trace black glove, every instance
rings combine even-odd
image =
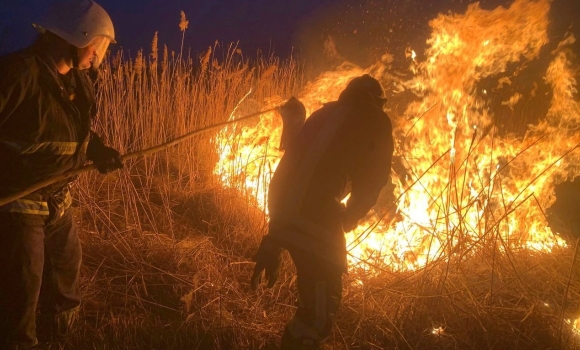
[[[281,248],[273,238],[267,235],[262,238],[261,243],[253,259],[256,263],[253,274],[251,278],[251,287],[255,290],[260,285],[262,272],[265,271],[265,277],[268,282],[267,287],[270,288],[274,285],[278,278],[280,265],[281,265]]]
[[[97,134],[91,132],[91,139],[87,148],[87,159],[94,163],[101,174],[105,174],[123,167],[122,157],[118,151],[110,147],[105,146],[103,142]]]

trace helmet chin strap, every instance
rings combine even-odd
[[[79,63],[80,59],[79,54],[79,49],[75,46],[71,44],[69,47],[70,47],[70,55],[72,63],[72,68],[78,69],[79,67]]]

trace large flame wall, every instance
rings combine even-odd
[[[578,157],[580,105],[577,100],[576,62],[569,48],[575,39],[571,34],[561,40],[552,52],[547,52],[550,0],[517,0],[508,8],[484,10],[474,3],[464,14],[441,14],[430,22],[432,31],[423,60],[418,60],[413,48],[408,48],[407,64],[413,77],[404,79],[390,73],[391,68],[382,61],[368,68],[346,65],[321,75],[319,79],[307,86],[299,97],[310,113],[324,103],[335,99],[351,78],[367,72],[380,79],[393,96],[388,105],[405,103],[404,113],[390,112],[396,139],[396,162],[392,176],[394,204],[392,210],[384,207],[370,213],[357,229],[347,235],[351,264],[360,268],[385,267],[396,270],[416,269],[434,260],[453,256],[458,251],[472,251],[490,242],[512,248],[524,248],[547,251],[566,243],[548,227],[544,212],[555,200],[553,193],[555,183],[578,175]],[[281,119],[272,111],[253,126],[225,128],[216,138],[220,159],[214,171],[225,185],[247,191],[265,211],[267,186],[282,154],[278,149],[281,131]],[[520,134],[503,132],[497,124],[498,118],[497,108],[490,100],[510,86],[517,75],[525,71],[529,64],[542,60],[548,63],[542,67],[540,84],[549,90],[549,94],[534,94],[533,89],[500,95],[501,106],[520,120],[533,120],[534,124],[523,127],[528,131]],[[550,107],[539,119],[517,114],[522,104],[533,104],[540,101]],[[482,82],[494,83],[491,88],[482,88]],[[510,113],[503,112],[501,118],[510,118]]]

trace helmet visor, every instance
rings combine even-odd
[[[108,47],[111,41],[109,38],[102,36],[98,36],[93,39],[89,45],[93,47],[95,55],[93,59],[92,64],[93,68],[98,68],[102,62],[106,53]]]

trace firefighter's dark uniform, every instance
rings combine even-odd
[[[43,55],[37,44],[30,48],[0,58],[0,197],[18,192],[32,184],[85,164],[88,143],[102,142],[90,131],[91,117],[94,101],[94,92],[90,81],[84,72],[73,69],[65,76],[59,75],[54,61]],[[15,348],[29,348],[36,344],[36,316],[37,308],[47,317],[69,313],[80,305],[78,281],[81,258],[81,247],[70,210],[71,200],[68,179],[37,191],[0,207],[0,347]]]
[[[343,225],[351,226],[364,217],[375,203],[381,189],[389,180],[393,143],[390,119],[379,107],[352,96],[341,96],[340,100],[328,104],[311,115],[291,147],[285,153],[271,181],[269,192],[270,227],[267,237],[289,251],[297,270],[299,305],[295,315],[286,328],[282,341],[282,348],[300,348],[319,345],[329,334],[341,300],[342,288],[342,273],[346,272],[346,248]],[[350,190],[351,195],[345,208],[341,201]]]

